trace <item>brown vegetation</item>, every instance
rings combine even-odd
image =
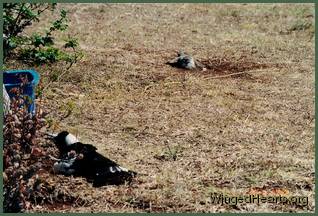
[[[50,131],[66,129],[80,136],[81,141],[94,144],[102,154],[141,174],[131,185],[111,186],[96,189],[82,179],[49,175],[53,182],[64,187],[82,200],[62,204],[38,205],[31,211],[44,212],[223,212],[314,212],[314,206],[314,50],[314,4],[306,4],[140,4],[59,4],[70,10],[70,32],[77,35],[86,57],[64,74],[59,65],[37,67],[45,85],[57,77],[44,92],[44,101],[49,114]],[[309,206],[270,204],[239,204],[235,206],[211,204],[210,193],[221,193],[232,196],[255,192],[263,193],[264,190],[278,194],[287,191],[289,196],[309,196]],[[168,66],[164,63],[180,49],[184,50],[207,65],[207,71],[186,71]],[[10,67],[17,68],[18,63],[12,61]]]

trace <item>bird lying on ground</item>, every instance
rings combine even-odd
[[[198,68],[202,70],[206,70],[205,66],[200,62],[196,60],[191,56],[187,54],[182,51],[179,51],[178,53],[178,57],[177,57],[172,60],[167,62],[166,64],[168,64],[174,67],[182,68],[191,70],[194,69]]]
[[[59,156],[58,162],[55,163],[53,167],[54,172],[62,174],[67,175],[81,176],[86,178],[90,182],[92,182],[94,187],[113,184],[117,185],[122,184],[126,182],[131,182],[132,178],[138,173],[129,170],[120,166],[115,162],[105,157],[96,151],[98,149],[90,144],[84,144],[78,141],[76,137],[66,131],[63,131],[58,134],[51,137],[59,150],[60,155]]]

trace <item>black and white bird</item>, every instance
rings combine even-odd
[[[112,184],[118,185],[126,182],[130,182],[137,173],[129,170],[120,166],[115,162],[105,157],[96,151],[98,149],[90,144],[84,144],[78,141],[78,139],[72,134],[66,131],[63,131],[58,134],[52,137],[54,142],[59,150],[60,155],[59,157],[59,161],[54,164],[53,168],[54,172],[62,174],[67,175],[81,176],[87,178],[88,181],[93,182],[93,186],[96,187]]]
[[[178,54],[178,56],[172,60],[171,60],[166,63],[174,67],[182,68],[191,70],[194,69],[198,68],[202,70],[206,70],[205,66],[200,62],[196,60],[190,55],[182,51],[179,51]]]

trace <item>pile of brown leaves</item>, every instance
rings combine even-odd
[[[29,202],[26,201],[32,196],[34,192],[40,190],[41,186],[41,182],[36,173],[41,167],[41,164],[37,162],[39,157],[43,156],[43,151],[38,146],[40,134],[40,129],[45,126],[45,121],[42,115],[42,111],[40,109],[33,115],[29,113],[25,104],[25,99],[19,89],[15,88],[10,91],[15,93],[16,95],[11,101],[10,111],[4,118],[4,126],[3,130],[4,144],[3,150],[4,172],[3,174],[4,178],[4,212],[19,212],[28,208]]]

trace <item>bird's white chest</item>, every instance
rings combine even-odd
[[[68,134],[65,139],[65,141],[68,146],[73,144],[79,142],[79,141],[74,135],[70,134]]]

